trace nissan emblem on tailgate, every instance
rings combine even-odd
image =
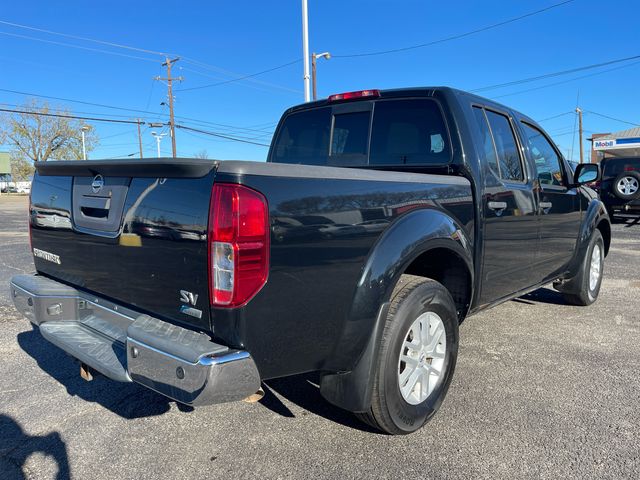
[[[94,178],[91,184],[92,190],[94,193],[98,193],[101,190],[104,185],[104,178],[99,174],[94,177]]]

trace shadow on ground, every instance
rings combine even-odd
[[[623,224],[627,228],[636,227],[640,227],[640,215],[629,215],[623,216],[616,214],[612,220],[611,218],[613,224]]]
[[[518,303],[533,305],[536,303],[542,303],[556,305],[570,305],[564,298],[563,294],[551,288],[541,288],[513,300]]]
[[[302,415],[315,414],[331,421],[354,429],[371,433],[381,433],[361,422],[351,413],[335,406],[326,401],[320,394],[319,387],[319,373],[309,373],[294,376],[270,380],[263,383],[263,387],[265,391],[265,396],[259,403],[276,413],[289,418],[295,417],[294,413],[273,393],[275,392],[303,409]]]
[[[66,445],[57,431],[43,436],[31,436],[25,433],[19,423],[7,415],[0,414],[0,478],[8,480],[21,480],[26,478],[23,468],[29,456],[35,453],[39,453],[51,459],[55,462],[57,470],[56,480],[70,479],[70,470]]]
[[[169,410],[171,401],[167,398],[134,383],[118,383],[116,389],[112,380],[96,375],[91,383],[82,379],[79,374],[79,363],[43,338],[37,327],[33,326],[32,330],[20,333],[17,337],[18,344],[28,354],[35,359],[39,367],[65,387],[69,395],[80,397],[84,400],[98,403],[114,413],[126,419],[131,419],[161,415]],[[181,411],[191,411],[192,407],[180,406]]]

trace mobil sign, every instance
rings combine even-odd
[[[640,137],[621,137],[623,138],[607,139],[594,139],[593,146],[595,150],[627,149],[636,149],[640,148]]]
[[[609,140],[594,140],[594,149],[597,150],[602,150],[607,149],[614,148],[616,144],[616,142],[613,138]]]

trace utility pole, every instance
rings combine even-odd
[[[302,40],[303,52],[303,70],[304,90],[305,102],[310,102],[310,87],[309,64],[309,56],[308,33],[308,15],[307,0],[302,0],[302,30],[303,36]]]
[[[576,107],[576,111],[578,115],[579,123],[579,135],[580,157],[580,163],[584,162],[583,140],[583,121],[582,116],[583,112],[581,108],[580,107]]]
[[[139,143],[140,159],[144,158],[143,157],[143,148],[142,144],[141,127],[141,119],[139,118],[135,120],[137,120],[137,127]]]
[[[161,65],[167,68],[167,78],[155,77],[156,80],[166,81],[168,88],[168,98],[170,114],[170,121],[169,123],[172,142],[172,150],[173,158],[176,158],[177,154],[176,148],[175,129],[174,112],[172,88],[172,82],[175,80],[182,81],[184,77],[171,77],[171,70],[172,64],[178,61],[179,57],[172,59],[166,58],[165,62]]]

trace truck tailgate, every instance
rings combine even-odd
[[[188,159],[159,159],[153,160],[51,162],[38,163],[31,194],[30,222],[35,268],[40,273],[138,310],[201,330],[210,329],[206,236],[210,196],[217,166],[217,162]]]

